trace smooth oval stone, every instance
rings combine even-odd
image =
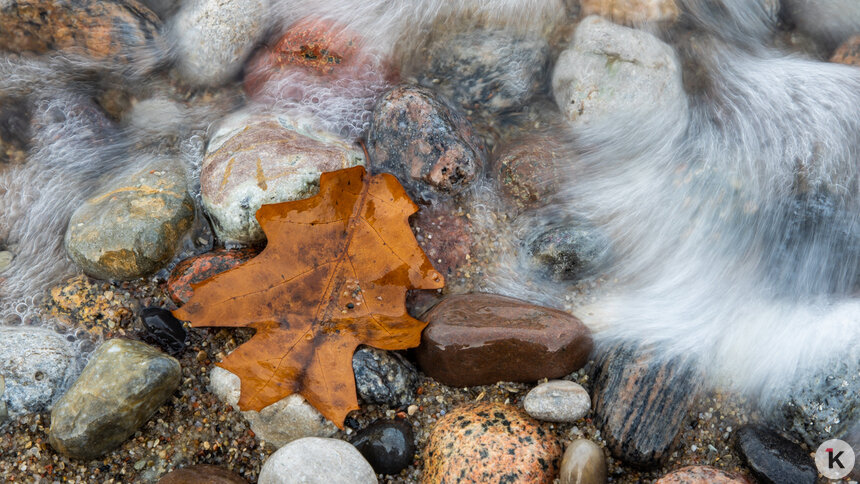
[[[745,477],[735,475],[710,466],[690,466],[679,469],[668,474],[659,479],[655,484],[754,484]]]
[[[604,234],[591,224],[583,221],[579,221],[552,228],[538,235],[529,245],[528,250],[534,262],[548,275],[553,279],[575,281],[597,274],[601,265],[609,256],[610,241]]]
[[[621,345],[601,351],[593,381],[592,396],[594,419],[612,455],[631,465],[642,467],[658,466],[667,458],[683,426],[690,408],[698,392],[698,376],[689,362],[679,359],[660,361],[647,351],[639,350],[634,347]]]
[[[198,464],[175,470],[166,474],[157,481],[157,484],[248,484],[248,481],[232,471],[213,465]]]
[[[160,348],[172,356],[176,357],[182,354],[186,347],[186,341],[188,333],[180,321],[173,316],[171,312],[162,308],[152,307],[141,310],[141,319],[146,330],[147,336],[157,343]]]
[[[270,2],[265,0],[226,1],[221,0],[186,0],[173,19],[170,30],[174,38],[174,51],[176,58],[176,72],[183,81],[189,84],[203,86],[213,86],[227,82],[238,74],[244,62],[264,33],[268,25],[267,14]]]
[[[78,362],[79,353],[75,346],[60,334],[47,329],[35,327],[0,327],[0,375],[5,376],[5,391],[2,398],[9,416],[14,417],[26,414],[47,411],[79,374],[81,369]]]
[[[603,450],[592,441],[585,439],[579,439],[572,442],[566,449],[562,459],[559,479],[561,484],[604,484],[607,480],[607,468]]]
[[[85,459],[95,458],[118,446],[130,436],[169,398],[180,382],[181,369],[177,360],[148,345],[136,341],[121,339],[111,339],[103,344],[91,355],[90,360],[78,379],[52,409],[49,442],[56,451],[69,457]]]
[[[389,421],[377,420],[364,429],[358,432],[351,442],[367,460],[378,474],[395,475],[412,463],[415,450],[413,429],[407,422],[400,420],[393,420]]]
[[[423,454],[424,468],[421,482],[428,484],[449,481],[483,483],[487,482],[524,483],[552,483],[557,476],[561,447],[555,435],[517,408],[497,403],[467,404],[456,408],[441,418],[432,429]]]
[[[337,431],[337,427],[324,417],[299,394],[292,394],[258,411],[250,410],[240,412],[258,438],[272,444],[276,447],[281,447],[295,440],[307,437],[332,437]],[[230,405],[239,412],[238,404],[241,384],[239,377],[228,370],[215,366],[210,373],[210,389],[221,401]]]
[[[207,253],[185,259],[175,266],[167,282],[167,291],[172,300],[179,305],[183,304],[189,300],[193,294],[192,286],[221,273],[240,265],[258,254],[259,250],[252,247],[239,249],[217,249]]]
[[[338,439],[307,437],[287,444],[269,457],[260,471],[258,484],[328,483],[333,484],[377,484],[377,478],[373,469],[356,448],[348,443]]]
[[[187,193],[185,175],[178,163],[160,162],[119,181],[115,187],[88,200],[72,214],[65,237],[66,250],[73,261],[87,274],[98,279],[115,280],[130,280],[150,274],[169,261],[175,252],[180,238],[191,226],[194,216],[193,201]]]
[[[758,425],[747,425],[737,430],[737,447],[756,479],[761,483],[772,484],[814,484],[817,480],[818,474],[812,457],[798,445],[766,427]]]
[[[0,4],[0,50],[18,53],[26,52],[39,54],[54,51],[84,56],[107,65],[134,63],[139,67],[154,67],[163,52],[164,46],[160,33],[161,21],[151,10],[134,0],[119,2],[92,0],[59,1],[55,0],[13,0]]]
[[[559,310],[532,305],[524,301],[496,295],[476,293],[450,296],[444,299],[423,317],[429,322],[415,355],[422,370],[429,376],[446,385],[461,387],[491,384],[501,381],[533,382],[543,378],[559,378],[579,369],[586,363],[593,346],[591,334],[587,327],[575,317]]]
[[[437,90],[447,98],[467,109],[492,114],[519,107],[529,100],[545,83],[548,70],[550,48],[546,40],[536,35],[522,35],[502,30],[477,29],[464,32],[453,32],[435,39],[426,49],[429,56],[429,67],[420,80],[422,85]]]
[[[366,402],[395,407],[403,407],[412,401],[417,384],[418,376],[411,364],[398,354],[362,345],[355,353],[352,362],[358,396]]]
[[[523,402],[525,411],[531,416],[539,420],[555,422],[574,422],[585,416],[591,410],[591,400],[587,391],[580,385],[574,382],[563,380],[556,380],[543,383],[532,389],[526,396]]]
[[[215,232],[222,241],[250,244],[264,241],[265,237],[255,215],[261,205],[303,199],[318,193],[320,174],[365,164],[363,151],[332,134],[317,130],[312,126],[287,117],[260,115],[254,117],[240,112],[224,121],[210,141],[200,174],[202,202],[211,218]]]
[[[368,151],[380,170],[392,173],[404,184],[412,198],[433,198],[433,192],[448,194],[458,193],[473,182],[481,171],[486,159],[485,149],[464,116],[441,96],[426,88],[410,86],[399,86],[387,92],[375,105],[367,141]]]

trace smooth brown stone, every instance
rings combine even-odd
[[[418,363],[427,375],[446,385],[461,387],[490,384],[500,381],[531,382],[544,378],[559,378],[579,369],[586,363],[593,346],[591,335],[587,327],[575,317],[559,310],[532,305],[522,300],[495,295],[480,293],[449,296],[433,308],[424,318],[429,323],[422,336],[422,342],[416,352]]]
[[[440,419],[432,429],[423,454],[424,469],[421,480],[422,484],[468,483],[551,484],[557,476],[561,447],[556,436],[518,408],[498,403],[479,403],[466,405],[456,408]]]
[[[156,484],[248,484],[248,481],[235,473],[223,468],[211,465],[204,465],[195,465],[175,470],[163,476]]]
[[[558,140],[550,136],[528,135],[511,141],[499,151],[493,162],[493,175],[497,177],[506,199],[520,211],[545,205],[557,190],[561,181],[561,173],[556,167],[562,159],[569,160],[570,154]]]
[[[690,466],[679,469],[668,474],[659,479],[655,484],[753,484],[750,480],[745,477],[732,474],[710,466]]]
[[[151,10],[134,0],[119,2],[92,0],[13,0],[0,6],[0,50],[18,53],[41,53],[56,51],[84,56],[94,60],[123,64],[142,60],[152,66],[164,47],[160,35],[160,20]]]
[[[854,35],[846,41],[835,51],[830,60],[832,62],[856,66],[860,66],[860,35]]]
[[[667,458],[681,430],[698,390],[696,375],[691,364],[679,359],[658,362],[646,351],[639,351],[627,346],[618,346],[601,352],[593,382],[592,399],[595,421],[612,455],[630,465],[645,468],[659,465]]]

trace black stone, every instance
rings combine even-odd
[[[414,441],[414,435],[411,427],[407,422],[399,420],[377,420],[361,431],[350,441],[367,460],[378,474],[397,474],[412,463],[415,450]]]
[[[596,423],[602,434],[612,455],[630,465],[644,468],[655,467],[665,462],[685,422],[686,417],[698,392],[697,375],[692,369],[693,365],[681,359],[659,360],[648,352],[632,346],[621,345],[601,351],[593,382],[593,405]]]
[[[362,346],[355,353],[352,361],[356,382],[357,392],[360,398],[366,402],[394,407],[401,407],[410,403],[413,397],[418,380],[417,373],[413,366],[398,354],[385,351],[370,347]]]
[[[187,331],[179,320],[174,317],[171,312],[161,308],[155,307],[143,309],[140,316],[146,331],[143,336],[143,339],[158,346],[167,353],[172,356],[177,357],[185,351],[186,347]]]
[[[609,239],[595,227],[585,222],[578,222],[552,228],[540,234],[528,244],[528,250],[535,263],[548,275],[554,279],[572,281],[579,280],[596,274],[601,266],[608,257],[610,244]]]
[[[760,483],[775,484],[815,484],[818,474],[812,457],[798,445],[766,427],[759,425],[747,425],[737,430],[737,447],[753,474]]]

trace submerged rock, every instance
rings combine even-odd
[[[684,424],[686,416],[697,394],[697,377],[689,363],[678,359],[662,361],[646,351],[626,346],[618,346],[601,352],[593,385],[593,397],[594,419],[612,455],[628,464],[640,467],[652,467],[661,464],[668,456]]]
[[[602,449],[592,441],[585,439],[579,439],[572,442],[567,448],[562,458],[559,480],[560,484],[603,484],[607,482],[607,467]]]
[[[539,135],[528,135],[512,140],[500,149],[493,162],[493,175],[497,178],[506,197],[519,211],[542,206],[549,202],[549,198],[559,189],[561,173],[557,168],[557,164],[569,156],[568,151],[554,137]]]
[[[26,414],[47,411],[78,375],[80,371],[78,360],[80,356],[76,346],[61,335],[51,330],[35,327],[0,327],[0,373],[5,379],[5,391],[0,397],[9,416],[14,417]]]
[[[193,203],[187,192],[184,171],[174,163],[163,162],[155,164],[120,181],[117,187],[91,198],[75,211],[71,218],[65,238],[67,252],[74,262],[86,273],[95,278],[113,280],[128,280],[148,275],[160,268],[173,256],[180,238],[191,225],[194,217]]]
[[[520,300],[491,294],[466,294],[447,297],[423,317],[429,323],[422,336],[422,343],[416,351],[416,358],[421,368],[427,375],[444,384],[459,387],[492,384],[499,381],[532,382],[544,378],[558,378],[579,369],[585,364],[592,349],[592,339],[589,329],[574,316],[558,310],[532,305]]]
[[[400,86],[388,92],[379,100],[374,108],[367,146],[372,158],[380,170],[393,173],[405,185],[412,198],[432,198],[430,191],[446,194],[456,194],[471,184],[482,170],[486,156],[483,145],[474,133],[470,124],[461,113],[440,96],[429,89],[411,86]]]
[[[238,114],[226,120],[209,142],[200,177],[203,204],[210,216],[216,233],[223,241],[245,243],[262,242],[265,237],[255,217],[257,211],[262,205],[306,198],[318,193],[319,174],[365,164],[362,150],[329,133],[319,131],[298,121],[279,116],[252,116]]]
[[[49,442],[56,451],[68,457],[87,459],[95,458],[118,446],[136,431],[170,396],[180,383],[181,369],[177,360],[145,344],[136,341],[121,339],[112,339],[103,344],[91,355],[90,360],[79,378],[52,409]]]
[[[412,464],[415,450],[413,430],[409,423],[399,420],[386,421],[378,420],[361,430],[351,439],[351,443],[361,452],[377,473],[389,475],[397,474],[402,470]]]
[[[112,68],[116,64],[134,64],[138,68],[153,68],[164,53],[165,46],[160,34],[161,23],[157,15],[135,0],[124,0],[120,2],[93,0],[60,1],[54,0],[14,0],[0,3],[0,51],[41,54],[54,51],[82,56]]]
[[[317,483],[346,484],[377,484],[377,478],[373,469],[355,447],[346,442],[337,439],[309,437],[294,441],[278,450],[267,459],[260,472],[258,484],[280,484],[312,482]]]
[[[300,395],[292,394],[281,400],[264,408],[259,411],[249,410],[241,412],[258,438],[272,444],[276,447],[282,447],[291,442],[307,437],[331,437],[338,431],[335,425],[326,419]],[[240,380],[238,376],[220,367],[213,367],[210,373],[210,390],[221,400],[239,411],[238,403],[240,395]]]
[[[581,0],[581,16],[599,15],[611,20],[615,23],[636,26],[645,22],[673,22],[679,17],[680,10],[675,0]]]
[[[551,483],[557,475],[562,450],[556,436],[516,407],[497,403],[481,403],[460,406],[438,420],[432,429],[423,454],[424,468],[421,482],[427,484],[443,482],[453,477],[462,482]]]
[[[595,275],[609,255],[610,240],[595,227],[585,221],[552,228],[540,234],[528,244],[528,250],[534,262],[550,277],[557,280],[575,281]]]
[[[747,425],[737,430],[737,447],[753,474],[759,482],[769,484],[814,484],[817,480],[818,474],[812,457],[804,450],[796,444],[765,427],[756,425]]]
[[[457,215],[453,207],[446,203],[438,203],[430,206],[423,207],[409,219],[409,223],[415,233],[416,240],[421,248],[425,253],[435,269],[447,277],[456,275],[461,268],[468,263],[474,247],[474,241],[471,231],[471,223],[465,215]]]
[[[170,27],[175,42],[176,71],[182,80],[190,85],[213,86],[223,84],[236,76],[257,42],[261,39],[268,25],[269,0],[186,0],[174,18]]]
[[[418,380],[418,376],[411,364],[398,354],[362,345],[355,353],[352,362],[358,396],[366,402],[395,407],[401,407],[410,403],[413,399]]]
[[[435,89],[467,110],[492,113],[519,107],[529,100],[545,83],[548,70],[550,48],[546,40],[536,35],[526,36],[500,30],[473,30],[466,32],[449,33],[434,40],[427,48],[430,58],[428,70],[422,74],[421,83],[427,87]]]
[[[834,62],[844,64],[856,66],[860,66],[860,35],[854,35],[843,43],[833,54],[830,59],[830,62]]]

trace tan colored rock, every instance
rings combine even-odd
[[[599,15],[616,23],[633,26],[648,22],[674,22],[678,17],[680,12],[675,0],[581,0],[581,10],[582,16]]]
[[[590,440],[584,439],[579,439],[572,442],[567,448],[562,458],[559,480],[560,484],[604,484],[607,480],[607,467],[602,449]]]

